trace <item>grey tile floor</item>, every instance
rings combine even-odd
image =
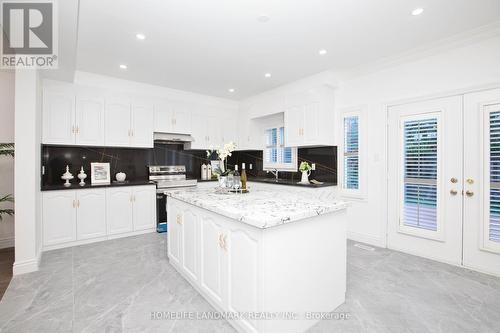
[[[169,265],[166,256],[166,235],[154,233],[48,252],[43,255],[40,271],[13,278],[0,304],[0,332],[235,332],[226,321],[170,320],[151,320],[151,311],[214,311],[211,306]],[[335,311],[349,314],[347,320],[323,320],[313,327],[311,332],[500,332],[500,279],[420,258],[384,249],[369,251],[358,248],[351,241],[348,245],[348,282],[346,303]]]

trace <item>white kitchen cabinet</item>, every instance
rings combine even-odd
[[[105,122],[105,142],[106,146],[127,147],[131,145],[131,106],[129,102],[123,99],[110,99],[106,99]]]
[[[243,229],[228,227],[227,233],[227,247],[230,254],[228,257],[228,266],[227,271],[229,275],[229,281],[228,288],[229,288],[227,304],[229,311],[243,313],[256,313],[258,309],[259,276],[258,275],[259,241],[257,237]],[[242,323],[248,327],[250,331],[257,327],[255,320],[249,319]]]
[[[96,146],[103,146],[105,143],[105,122],[104,99],[90,94],[78,94],[76,98],[76,105],[75,142],[77,145]]]
[[[139,104],[132,104],[132,109],[130,123],[130,146],[134,147],[153,148],[153,122],[154,124],[153,105],[145,103],[141,103]]]
[[[333,90],[326,86],[322,86],[307,90],[306,92],[298,92],[287,95],[285,102],[285,115],[284,119],[285,135],[285,145],[294,147],[295,146],[333,145],[335,141],[333,128],[334,116]]]
[[[180,224],[182,230],[181,235],[181,247],[183,255],[182,256],[182,266],[185,271],[190,277],[194,281],[198,280],[198,262],[199,258],[198,254],[199,248],[198,234],[199,226],[198,228],[199,221],[198,217],[193,210],[186,206],[182,212]]]
[[[189,104],[184,102],[166,101],[156,102],[154,108],[154,128],[155,132],[187,134],[191,134],[191,108]]]
[[[42,196],[42,213],[43,245],[48,246],[75,241],[76,239],[76,218],[77,214],[76,209],[76,202],[75,191],[69,190],[63,190],[61,191],[54,191],[44,192]]]
[[[130,187],[118,187],[116,188],[106,188],[106,215],[107,231],[108,235],[124,233],[133,231],[133,195]]]
[[[154,131],[164,133],[172,133],[173,129],[174,122],[173,109],[172,103],[166,101],[163,101],[155,103],[154,108]]]
[[[172,133],[187,134],[191,133],[191,108],[190,104],[183,102],[176,102],[173,106],[173,124]]]
[[[170,206],[167,212],[168,216],[167,235],[168,239],[167,243],[168,249],[168,253],[170,260],[181,266],[182,259],[181,255],[182,255],[181,251],[182,231],[183,231],[181,226],[182,222],[182,210],[180,205]],[[167,198],[167,204],[169,199],[171,198]]]
[[[82,240],[102,237],[106,236],[106,206],[105,189],[86,189],[84,190],[73,191],[76,193],[77,231],[77,240]]]
[[[192,149],[210,149],[210,143],[209,139],[210,131],[209,127],[215,122],[211,121],[212,117],[205,115],[197,114],[193,114],[192,121],[192,133],[193,141],[191,144]]]
[[[156,224],[156,190],[155,186],[137,186],[135,187],[129,187],[132,191],[133,199],[133,230],[136,231],[144,230],[154,228]]]
[[[75,94],[71,91],[66,89],[56,90],[50,90],[46,89],[43,93],[43,106],[42,121],[43,125],[42,134],[42,142],[45,144],[75,144]]]
[[[225,292],[224,288],[228,286],[223,285],[225,268],[224,266],[227,247],[224,249],[224,239],[223,226],[216,221],[215,219],[208,215],[200,215],[201,254],[201,273],[200,286],[209,296],[213,302],[222,307],[226,302],[225,297]]]

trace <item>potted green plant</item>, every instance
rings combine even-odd
[[[3,156],[9,156],[14,157],[14,144],[12,143],[0,143],[0,157]],[[4,209],[0,208],[0,221],[3,219],[3,215],[10,215],[10,216],[14,215],[14,210],[12,209]],[[0,204],[2,204],[8,202],[13,202],[14,200],[11,194],[6,194],[8,195],[1,196],[0,199]]]
[[[302,172],[301,182],[299,183],[305,184],[309,184],[309,178],[308,178],[311,173],[312,168],[310,164],[308,162],[304,161],[300,163],[299,170],[300,171]]]

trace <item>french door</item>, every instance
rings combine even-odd
[[[387,240],[389,248],[453,264],[460,265],[491,274],[500,275],[500,89],[436,99],[390,107],[388,111],[389,130],[388,135],[388,227]]]

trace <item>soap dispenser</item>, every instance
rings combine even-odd
[[[203,163],[201,167],[201,180],[206,180],[207,178],[207,165]]]

